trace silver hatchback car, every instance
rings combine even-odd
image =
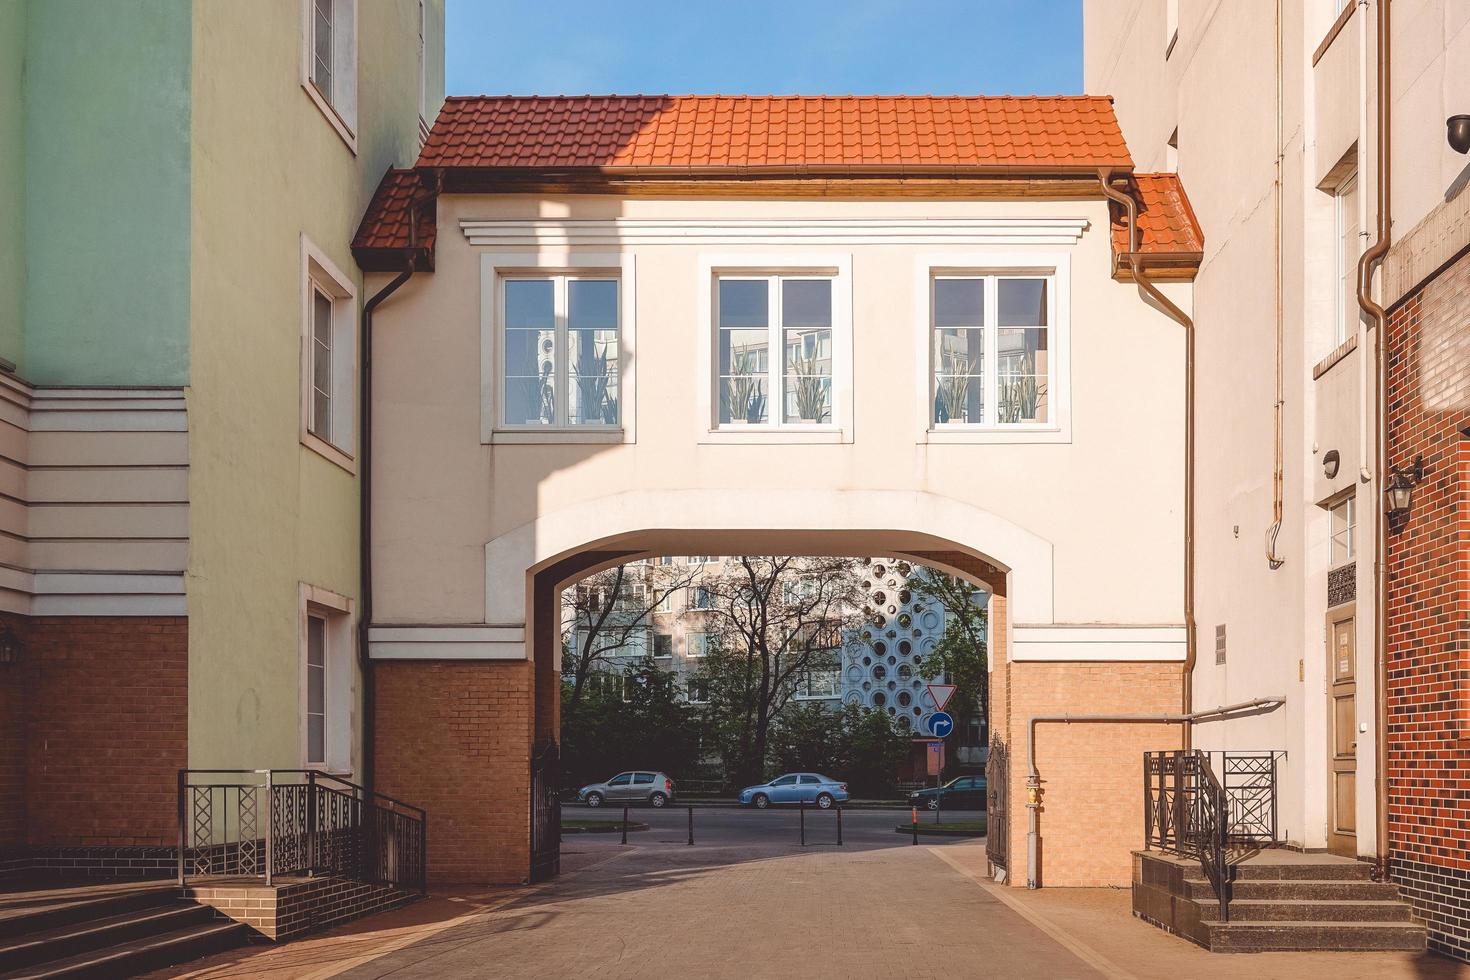
[[[675,788],[672,779],[663,773],[650,771],[631,771],[621,773],[602,783],[589,784],[578,790],[578,801],[593,809],[606,804],[622,804],[645,803],[655,808],[661,808],[675,801]]]

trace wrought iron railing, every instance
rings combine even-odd
[[[1232,873],[1227,854],[1232,847],[1264,846],[1276,843],[1276,784],[1278,752],[1213,752],[1177,750],[1145,754],[1145,846],[1196,858],[1220,903],[1221,921],[1228,921]],[[1216,775],[1214,763],[1226,774],[1223,783]]]
[[[268,885],[281,875],[336,875],[356,880],[426,890],[426,811],[332,775],[314,770],[179,770],[177,811],[179,838],[177,876],[181,887],[191,876],[262,877]]]
[[[987,796],[986,833],[987,858],[992,865],[1002,868],[1007,868],[1009,771],[1007,747],[1004,743],[995,740],[990,747],[986,767]]]

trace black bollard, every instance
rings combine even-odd
[[[627,845],[628,823],[628,807],[624,806],[623,811],[621,834],[621,844]]]
[[[805,823],[804,819],[805,807],[805,800],[799,801],[800,823],[800,842],[803,847],[806,845],[805,838]]]
[[[688,806],[688,846],[692,846],[695,842],[694,837],[694,807]]]
[[[842,807],[838,804],[837,811],[837,844],[843,847],[843,824]]]

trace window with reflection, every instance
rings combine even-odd
[[[940,275],[931,280],[932,423],[935,427],[1040,425],[1051,422],[1048,400],[1053,366],[1051,358],[1052,297],[1051,276],[1021,275]]]
[[[749,276],[720,276],[716,285],[716,349],[717,423],[722,427],[753,426],[775,427],[831,424],[833,420],[833,279],[829,276],[791,275]]]
[[[607,277],[551,276],[506,278],[503,287],[503,391],[502,423],[510,427],[616,427],[621,424],[619,280]]]

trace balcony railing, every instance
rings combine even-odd
[[[179,839],[177,878],[182,887],[190,877],[262,877],[268,886],[283,875],[335,875],[366,882],[426,891],[426,811],[321,771],[311,770],[179,770],[177,811]]]

